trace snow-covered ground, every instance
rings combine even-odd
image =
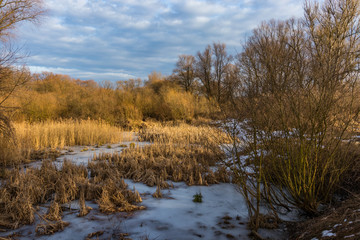
[[[94,209],[87,216],[83,217],[77,217],[78,211],[77,212],[78,204],[75,202],[71,204],[72,210],[64,213],[63,221],[70,222],[70,225],[62,231],[49,236],[36,236],[35,231],[35,224],[28,226],[24,226],[14,231],[23,235],[20,239],[85,239],[88,234],[100,231],[105,231],[99,239],[108,239],[120,233],[129,233],[129,238],[137,239],[248,239],[249,230],[246,229],[247,215],[247,208],[243,201],[241,194],[237,192],[234,185],[230,184],[220,184],[209,186],[188,186],[184,183],[174,183],[175,189],[161,190],[165,198],[159,199],[154,198],[150,195],[155,192],[156,188],[137,183],[127,180],[130,188],[135,187],[142,195],[143,201],[142,205],[147,209],[131,213],[119,213],[108,215],[100,213],[96,204],[89,202],[86,204]],[[193,195],[201,191],[203,198],[203,203],[193,203]]]
[[[135,144],[135,147],[142,147],[150,144],[150,142],[138,142],[131,141],[127,142],[124,142],[116,144],[106,144],[98,147],[94,146],[80,146],[68,147],[66,150],[62,150],[62,155],[56,159],[55,164],[60,167],[65,159],[69,160],[75,164],[80,165],[87,165],[89,160],[91,160],[95,155],[98,156],[102,154],[106,154],[119,153],[130,146],[130,144]],[[38,162],[33,162],[26,165],[26,167],[41,167],[41,161],[36,161]]]
[[[149,187],[141,183],[135,183],[131,180],[125,180],[131,189],[136,188],[140,193],[143,201],[140,205],[147,206],[145,210],[128,213],[119,213],[107,215],[100,212],[96,203],[87,202],[93,209],[86,217],[77,217],[78,211],[78,203],[74,201],[71,205],[72,210],[64,212],[62,220],[71,223],[62,231],[49,236],[36,236],[35,229],[38,220],[32,225],[24,226],[11,232],[0,233],[0,237],[14,233],[18,233],[17,239],[85,239],[91,233],[103,231],[99,239],[118,239],[121,233],[129,234],[128,238],[137,239],[249,239],[248,234],[251,232],[247,229],[248,211],[242,195],[241,195],[234,184],[218,184],[210,186],[188,186],[183,182],[173,183],[174,188],[162,190],[163,198],[159,199],[153,198],[152,194],[156,191],[156,187]],[[87,165],[88,161],[95,154],[121,152],[125,147],[119,144],[114,144],[110,146],[106,145],[96,148],[90,146],[69,148],[67,152],[56,160],[59,164],[66,158],[77,164]],[[263,231],[264,236],[272,236],[277,239],[287,238],[282,230]],[[201,193],[203,197],[203,203],[193,203],[193,195]],[[138,146],[149,144],[136,142]],[[33,163],[32,166],[38,167],[40,163]],[[41,207],[39,211],[45,211],[47,208]],[[123,143],[129,146],[131,142]]]

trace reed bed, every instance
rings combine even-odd
[[[14,123],[14,127],[18,143],[23,147],[30,148],[34,150],[38,150],[47,148],[56,149],[61,149],[66,146],[83,145],[90,145],[110,143],[117,143],[123,141],[123,133],[120,129],[102,121],[86,120],[64,120],[60,121],[49,121],[37,123],[30,123],[24,122],[18,123]]]
[[[207,127],[195,127],[182,124],[176,126],[166,126],[156,125],[141,129],[140,135],[141,139],[151,139],[152,144],[144,147],[131,146],[119,154],[102,154],[89,161],[88,166],[77,166],[66,159],[61,167],[56,167],[50,160],[44,160],[40,168],[19,169],[5,170],[3,174],[4,178],[0,188],[0,230],[16,228],[23,224],[30,224],[34,222],[37,216],[41,220],[36,227],[35,231],[40,235],[52,234],[65,228],[68,224],[61,219],[65,210],[64,205],[75,200],[79,202],[79,217],[84,216],[92,209],[86,205],[86,201],[95,201],[99,206],[99,210],[105,213],[110,213],[122,211],[128,212],[144,209],[144,207],[138,205],[142,200],[140,194],[134,189],[130,190],[124,180],[125,178],[157,187],[154,197],[162,197],[161,189],[171,187],[169,181],[183,181],[190,185],[205,185],[230,181],[229,172],[221,163],[225,156],[219,145],[226,140],[225,135],[213,128]],[[30,142],[29,146],[35,149],[48,148],[58,148],[74,144],[98,144],[100,140],[104,142],[120,141],[121,131],[105,124],[100,126],[105,131],[98,133],[91,126],[99,126],[99,122],[85,121],[83,122],[71,122],[28,124],[21,123],[15,126],[18,136],[18,141]],[[35,210],[39,204],[46,204],[48,211],[42,214]],[[108,138],[102,138],[104,133],[109,133]]]
[[[172,125],[166,124],[152,123],[144,126],[139,132],[140,140],[160,143],[171,144],[197,144],[206,147],[217,146],[223,143],[231,143],[231,139],[223,132],[217,128],[204,125],[205,126],[194,126],[183,123]]]
[[[7,178],[2,183],[0,190],[0,228],[11,229],[17,228],[22,224],[32,224],[35,220],[36,211],[35,206],[40,204],[51,203],[48,212],[40,217],[43,221],[36,228],[39,234],[49,234],[56,232],[57,228],[62,228],[67,225],[62,220],[63,204],[68,203],[75,200],[79,200],[79,216],[84,216],[92,209],[85,205],[85,200],[93,200],[99,204],[99,208],[102,212],[107,213],[122,211],[128,212],[145,208],[134,204],[141,202],[141,198],[139,194],[136,190],[129,190],[123,179],[119,177],[116,171],[112,171],[113,175],[106,174],[107,169],[104,169],[103,178],[88,178],[88,172],[86,166],[79,166],[75,165],[69,161],[64,161],[62,167],[58,169],[51,161],[43,161],[42,165],[39,169],[31,168],[25,170],[15,169],[6,171]]]
[[[124,132],[119,128],[102,121],[88,120],[64,120],[60,121],[50,121],[34,123],[23,122],[13,123],[14,131],[14,139],[10,140],[0,136],[0,166],[5,166],[16,165],[31,160],[38,160],[55,157],[59,156],[59,150],[66,148],[67,146],[84,145],[98,145],[116,143],[124,141],[129,141],[133,137],[132,133]],[[0,178],[3,176],[2,170],[0,167]]]
[[[215,184],[221,182],[229,182],[229,174],[224,166],[216,165],[224,156],[220,149],[205,149],[200,146],[162,144],[157,143],[141,148],[127,149],[120,154],[116,153],[112,154],[103,154],[94,157],[88,166],[90,168],[92,176],[99,177],[98,169],[116,169],[121,175],[121,177],[134,180],[136,182],[142,182],[149,186],[160,185],[161,188],[168,188],[169,184],[165,181],[170,180],[176,182],[183,181],[190,185],[202,185]]]
[[[120,154],[104,154],[94,157],[93,161],[89,162],[89,167],[93,176],[98,177],[98,169],[116,169],[120,173],[122,177],[134,180],[136,182],[142,182],[150,186],[157,186],[161,188],[165,188],[169,187],[167,180],[176,182],[183,181],[190,185],[206,185],[230,181],[229,173],[224,166],[220,164],[225,157],[224,153],[218,145],[228,140],[225,134],[215,128],[207,127],[196,127],[184,124],[174,126],[157,124],[153,124],[145,127],[140,132],[140,138],[145,141],[151,141],[153,144],[140,148],[130,148],[125,150]]]

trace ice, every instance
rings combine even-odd
[[[143,196],[143,201],[142,205],[146,206],[146,210],[139,211],[129,214],[119,213],[110,215],[106,215],[99,212],[97,204],[87,202],[87,204],[93,208],[89,215],[80,218],[75,216],[78,214],[76,202],[72,204],[73,213],[65,212],[63,220],[71,223],[64,231],[56,233],[50,236],[36,236],[34,232],[34,226],[25,226],[19,229],[24,235],[21,239],[83,239],[90,233],[98,231],[104,231],[105,233],[100,239],[110,237],[118,232],[129,233],[129,237],[133,239],[139,239],[147,237],[151,239],[194,239],[198,238],[207,239],[229,239],[226,237],[232,235],[236,239],[248,239],[249,231],[246,226],[247,219],[247,208],[240,193],[236,190],[236,186],[231,184],[220,184],[209,186],[188,186],[184,183],[174,183],[175,188],[162,190],[164,198],[160,199],[155,199],[151,195],[156,189],[156,187],[149,187],[141,183],[135,183],[130,180],[126,180],[130,188],[135,187]],[[193,195],[199,192],[203,195],[203,203],[193,203]],[[231,218],[228,224],[224,224],[222,219],[225,215]]]
[[[351,234],[353,235],[346,236],[343,238],[354,238],[355,236],[355,234]]]
[[[144,232],[150,235],[150,238],[165,239],[193,239],[199,237],[206,239],[226,239],[226,234],[230,234],[237,238],[247,239],[249,232],[243,223],[247,221],[247,208],[240,193],[236,191],[235,186],[231,184],[220,184],[209,186],[188,186],[184,183],[174,183],[176,188],[162,191],[166,198],[158,199],[153,198],[149,194],[143,203],[147,208],[146,210],[136,213],[133,218],[127,219],[124,224],[130,235],[136,239],[140,238]],[[156,188],[150,188],[142,186],[143,184],[127,182],[130,187],[135,186],[138,191],[147,188],[147,193],[151,193],[155,192]],[[203,203],[194,203],[192,200],[194,194],[201,192],[203,199]],[[234,223],[231,223],[226,226],[219,224],[224,216],[230,216]]]
[[[151,187],[126,179],[130,189],[134,188],[139,191],[143,200],[141,205],[146,206],[145,210],[128,213],[118,213],[107,215],[100,212],[97,204],[92,202],[86,202],[86,205],[94,208],[86,217],[77,217],[78,211],[78,201],[71,202],[71,211],[64,211],[63,220],[71,224],[62,231],[49,236],[36,236],[35,228],[39,221],[39,216],[33,225],[23,226],[16,230],[4,233],[0,233],[0,237],[15,233],[20,233],[19,239],[70,239],[85,239],[91,232],[104,231],[99,239],[117,239],[120,233],[128,233],[131,239],[203,239],[247,239],[250,232],[247,227],[248,217],[248,210],[243,197],[237,189],[236,185],[224,183],[208,186],[188,186],[183,182],[173,182],[174,188],[162,189],[163,198],[159,199],[153,198],[152,194],[156,191],[156,187]],[[56,162],[60,167],[65,158],[77,164],[87,165],[88,161],[95,154],[121,152],[124,148],[117,143],[110,146],[106,145],[99,148],[87,146],[88,150],[82,151],[85,147],[72,147],[70,151],[57,159]],[[195,193],[201,193],[203,197],[203,203],[192,202]],[[281,239],[282,233],[275,233],[276,239]],[[135,143],[140,147],[150,143],[140,143]],[[40,166],[42,162],[38,162],[33,166]],[[45,206],[41,206],[42,211],[46,210]],[[122,144],[131,144],[127,142]]]
[[[331,230],[324,230],[322,233],[322,237],[335,237],[336,235],[336,234],[331,232]]]
[[[130,142],[125,142],[114,144],[108,144],[97,147],[93,146],[80,146],[68,147],[66,151],[59,157],[54,162],[57,167],[61,167],[65,159],[69,160],[77,165],[87,165],[89,160],[91,160],[95,155],[100,156],[98,155],[109,153],[107,154],[120,153],[125,149],[130,146],[131,143],[135,143],[135,147],[142,147],[151,144],[150,142],[138,142],[128,141]],[[37,161],[26,165],[26,167],[36,167],[36,168],[41,166],[41,161]],[[123,147],[124,144],[128,147]]]

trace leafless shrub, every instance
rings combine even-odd
[[[345,150],[349,146],[343,141],[351,133],[350,124],[358,120],[359,108],[357,93],[359,74],[359,2],[351,0],[326,0],[321,6],[315,2],[306,1],[304,9],[305,17],[299,20],[273,21],[262,24],[245,43],[243,52],[238,55],[238,78],[234,80],[237,87],[233,89],[231,103],[225,109],[228,117],[236,118],[245,132],[244,141],[249,154],[249,161],[254,173],[248,174],[248,166],[240,158],[240,148],[234,155],[233,169],[249,205],[250,217],[254,214],[255,219],[260,219],[259,202],[267,202],[276,216],[276,211],[273,204],[296,206],[311,215],[317,214],[319,205],[329,201],[349,166],[350,155]],[[254,224],[254,229],[259,228],[259,221]],[[234,137],[234,147],[238,146]]]

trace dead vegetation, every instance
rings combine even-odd
[[[90,239],[94,237],[98,237],[97,238],[105,233],[103,232],[105,231],[96,231],[98,232],[94,232],[89,234],[88,235],[86,239]]]
[[[94,178],[97,178],[105,172],[98,173],[100,169],[107,169],[108,174],[120,174],[121,177],[134,180],[136,182],[142,182],[149,186],[156,186],[159,178],[159,185],[163,188],[169,188],[167,180],[178,182],[183,181],[190,185],[204,185],[213,184],[221,182],[229,182],[229,176],[224,166],[217,166],[217,168],[210,168],[215,165],[216,161],[220,160],[223,156],[220,151],[206,150],[199,146],[160,144],[157,143],[143,148],[126,149],[122,154],[115,153],[111,155],[105,154],[94,157],[93,161],[89,162],[89,167]]]
[[[58,157],[60,154],[59,150],[66,148],[67,146],[84,145],[101,145],[107,143],[118,143],[128,138],[120,128],[112,126],[104,121],[86,120],[73,120],[52,121],[48,121],[35,123],[22,122],[13,124],[14,139],[10,141],[10,140],[0,136],[0,166],[10,166],[29,161],[30,160],[39,160]]]
[[[208,127],[200,127],[198,128],[182,124],[178,126],[149,126],[140,132],[140,137],[144,140],[151,140],[153,144],[143,147],[130,148],[125,150],[120,154],[104,154],[94,157],[88,166],[94,178],[101,178],[101,174],[106,173],[110,175],[119,174],[121,177],[134,180],[136,182],[142,182],[149,186],[153,186],[157,185],[161,188],[169,188],[168,180],[176,182],[183,181],[190,185],[202,185],[215,184],[221,182],[229,182],[230,180],[228,172],[224,166],[218,164],[225,156],[219,145],[227,139],[218,130]]]
[[[183,123],[173,124],[174,125],[166,124],[152,123],[144,123],[140,131],[140,141],[148,141],[156,143],[185,144],[195,144],[200,145],[206,148],[217,147],[222,143],[231,143],[231,139],[223,132],[216,128],[204,125],[205,126],[194,126],[187,124]]]
[[[24,122],[18,123],[14,123],[14,127],[18,141],[27,147],[36,150],[47,148],[53,149],[64,148],[65,146],[84,145],[93,145],[97,144],[101,145],[107,143],[117,143],[122,141],[123,135],[122,130],[103,121],[85,120],[63,120],[61,121],[48,121],[36,123],[30,123]]]
[[[0,189],[0,227],[11,229],[17,228],[22,224],[29,224],[34,223],[36,211],[34,206],[51,202],[47,213],[40,216],[46,223],[37,226],[36,232],[41,235],[46,234],[50,234],[65,227],[66,223],[62,222],[62,208],[63,204],[79,199],[80,210],[79,211],[79,216],[84,216],[92,209],[85,205],[85,200],[92,200],[98,202],[101,211],[107,213],[122,211],[133,211],[145,208],[144,207],[133,205],[142,201],[138,192],[129,190],[123,180],[116,175],[103,175],[103,179],[95,178],[88,178],[88,172],[85,166],[77,166],[68,161],[64,161],[62,167],[58,168],[51,161],[44,161],[39,169],[30,168],[28,169],[17,169],[11,170],[6,180],[4,180]]]
[[[51,235],[55,233],[56,232],[64,230],[65,227],[69,225],[69,224],[70,223],[59,220],[61,221],[56,221],[55,223],[37,224],[35,232],[36,230],[37,235]]]
[[[305,239],[323,239],[325,234],[327,233],[326,239],[349,239],[351,240],[360,238],[360,199],[360,195],[353,196],[353,198],[343,202],[338,208],[334,209],[323,215],[295,225],[294,227],[294,233],[291,239],[298,239],[296,240]]]
[[[79,209],[78,216],[86,216],[92,209],[86,205],[86,201],[93,201],[97,203],[101,212],[108,214],[116,212],[129,212],[146,208],[138,205],[142,200],[138,191],[129,189],[124,179],[132,179],[137,182],[142,182],[150,186],[157,186],[154,197],[162,197],[161,189],[168,188],[173,185],[167,181],[183,181],[190,185],[205,185],[223,182],[229,182],[230,178],[225,166],[219,164],[225,156],[218,144],[226,142],[226,136],[217,130],[209,127],[193,127],[182,124],[177,126],[166,126],[154,125],[143,128],[140,137],[151,140],[153,144],[142,147],[135,146],[126,149],[120,154],[102,154],[89,161],[88,166],[77,166],[66,159],[61,166],[57,166],[49,160],[44,160],[40,168],[34,168],[5,170],[4,177],[0,190],[0,227],[7,229],[14,229],[23,224],[33,224],[38,216],[41,222],[36,226],[36,234],[45,235],[60,231],[69,224],[62,220],[63,212],[67,210],[63,205],[78,200]],[[46,213],[39,213],[39,204],[48,208]]]

